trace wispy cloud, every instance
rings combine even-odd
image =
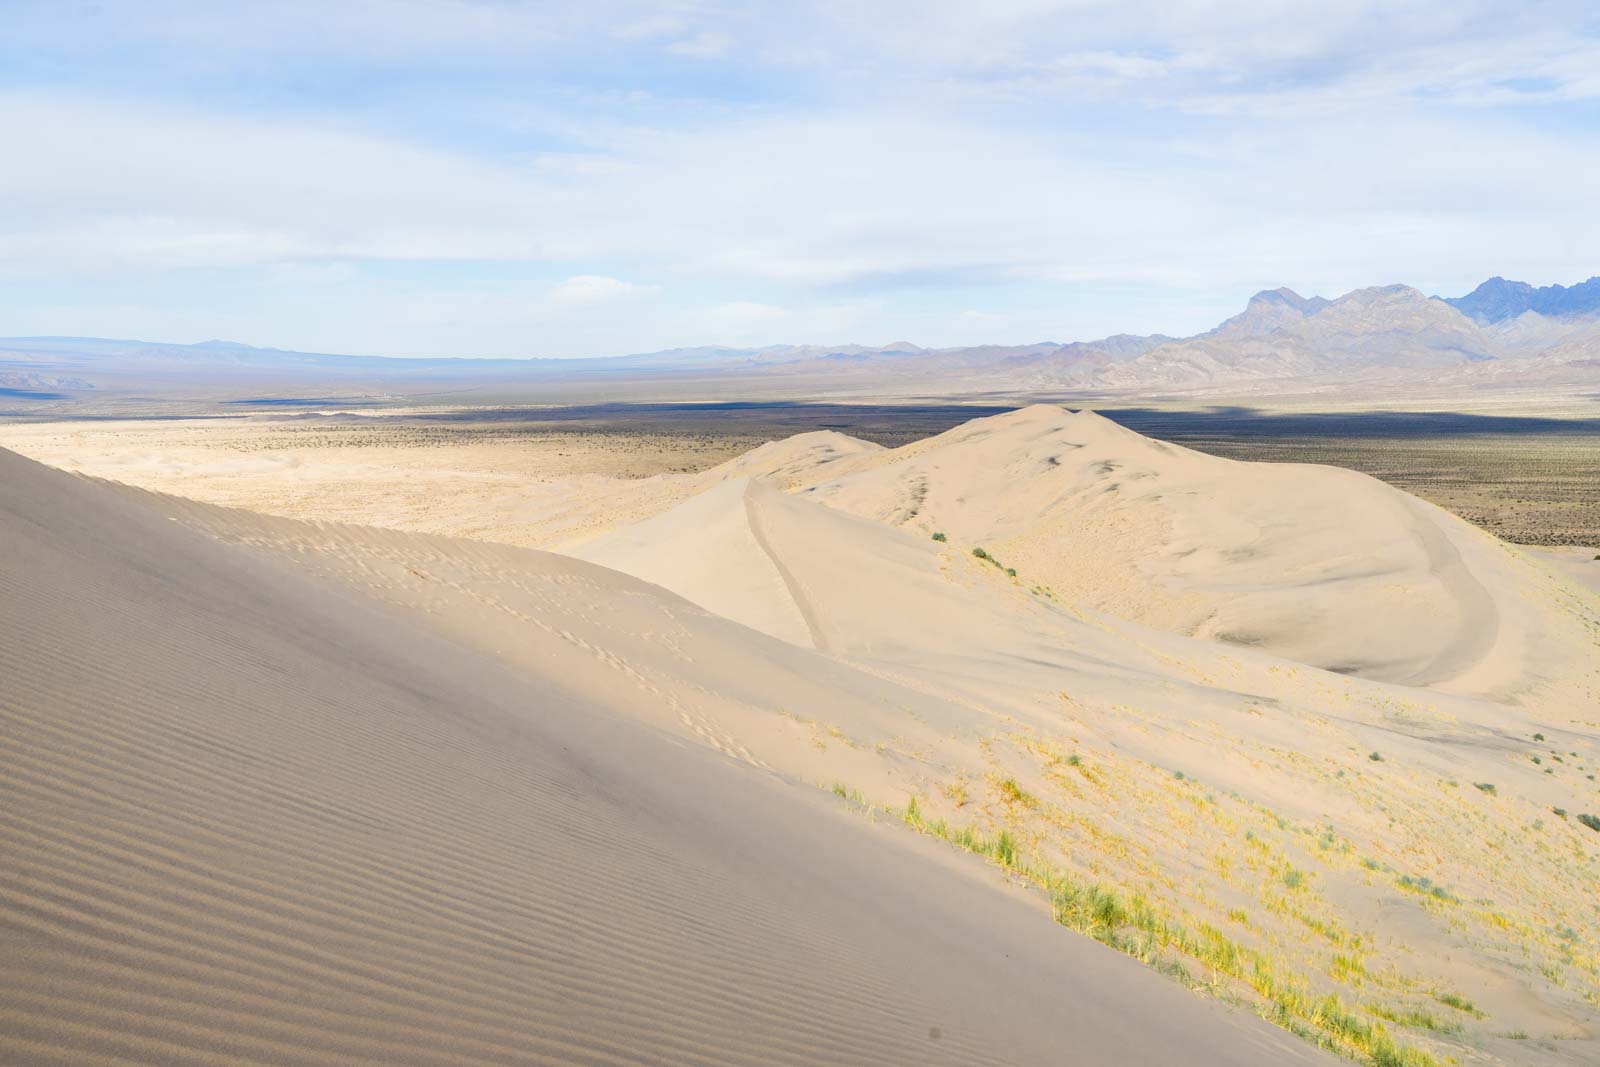
[[[587,305],[609,303],[655,291],[655,287],[636,284],[605,276],[589,275],[578,275],[567,279],[553,289],[551,296],[557,305]]]

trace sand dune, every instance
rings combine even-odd
[[[0,913],[16,946],[4,980],[27,995],[0,1029],[0,1050],[59,1059],[477,1062],[1287,1062],[1307,1049],[1057,927],[1018,881],[1050,886],[1061,922],[1280,1016],[1356,1056],[1377,1047],[1338,1028],[1326,1004],[1458,1061],[1583,1063],[1595,1052],[1597,836],[1568,815],[1600,809],[1594,798],[1596,670],[1559,626],[1600,627],[1600,599],[1476,544],[1426,507],[1307,469],[1224,463],[1129,435],[1095,417],[1031,408],[895,451],[819,434],[778,442],[704,474],[654,481],[626,509],[656,513],[576,548],[585,559],[437,536],[270,518],[67,476],[0,453],[0,517],[10,551],[0,563],[0,692],[15,759],[0,779],[17,861]],[[1270,642],[1219,644],[1199,624],[1240,603],[1257,622],[1300,598],[1394,641],[1387,667],[1337,673],[1305,666],[1288,624]],[[1311,565],[1345,535],[1389,570],[1337,579]],[[1497,611],[1487,650],[1460,637],[1477,588]],[[1113,901],[1108,922],[1062,908],[1081,899]],[[1318,490],[1351,493],[1359,523],[1318,499]],[[1394,583],[1397,608],[1421,634],[1405,634],[1381,598]],[[959,854],[936,837],[985,853],[1011,877]],[[1250,484],[1271,494],[1276,520],[1247,498]]]
[[[573,556],[656,582],[712,612],[794,644],[818,648],[807,618],[807,607],[798,599],[780,564],[766,545],[757,502],[778,492],[747,478],[730,480],[658,516],[613,532],[572,551]]]
[[[1528,587],[1537,579],[1501,543],[1447,513],[1364,475],[1331,467],[1229,461],[1145,438],[1097,415],[1040,405],[966,424],[904,448],[844,458],[789,480],[807,495],[838,509],[927,535],[940,531],[961,547],[983,547],[1016,569],[1025,583],[1042,585],[1069,602],[1161,628],[1262,649],[1314,666],[1370,678],[1497,697],[1539,686],[1583,647],[1583,634],[1538,609]]]
[[[702,482],[713,482],[732,477],[758,478],[785,487],[793,480],[814,477],[816,472],[828,466],[859,458],[876,456],[888,451],[881,446],[834,431],[813,431],[766,443],[708,472]]]
[[[683,672],[711,653],[761,676],[806,671],[823,687],[856,674],[708,615],[623,576],[539,553],[423,537],[263,520],[70,477],[0,453],[0,701],[7,754],[0,771],[6,862],[0,872],[0,981],[5,987],[0,1057],[13,1063],[329,1063],[1166,1062],[1253,1063],[1315,1058],[1263,1023],[1197,998],[1104,948],[1053,928],[1040,906],[929,842],[854,815],[818,791],[649,726],[666,698],[640,687],[588,686],[595,667],[624,674],[563,625],[646,631]],[[447,598],[472,601],[473,583],[445,577],[483,573],[547,599],[530,624],[497,634],[440,603],[434,617],[402,605],[398,590],[451,583]],[[514,639],[520,654],[495,657],[486,647]]]
[[[942,543],[918,531],[914,508],[945,507],[944,520],[971,508],[1038,522],[1016,498],[1034,491],[1038,473],[974,478],[958,443],[925,456],[922,500],[894,513],[898,526],[821,505],[893,476],[895,489],[916,476],[896,469],[895,452],[825,461],[824,491],[788,493],[730,470],[724,483],[647,521],[593,540],[575,551],[789,642],[816,649],[919,695],[901,722],[851,705],[829,708],[817,743],[843,746],[817,763],[895,804],[912,794],[928,817],[957,823],[973,799],[1049,857],[1125,885],[1150,885],[1151,871],[1186,888],[1157,895],[1217,923],[1237,900],[1277,910],[1289,923],[1270,938],[1309,969],[1326,969],[1327,941],[1297,945],[1296,913],[1320,930],[1356,929],[1355,941],[1411,974],[1406,988],[1470,988],[1470,999],[1538,1030],[1592,1041],[1589,1010],[1515,977],[1532,935],[1512,934],[1501,909],[1520,899],[1543,930],[1553,911],[1595,933],[1583,903],[1596,889],[1595,841],[1566,814],[1594,802],[1596,662],[1562,632],[1600,626],[1600,602],[1569,585],[1530,586],[1534,573],[1474,542],[1448,555],[1461,524],[1386,489],[1361,513],[1370,481],[1351,482],[1357,516],[1376,526],[1398,513],[1394,528],[1433,552],[1387,579],[1435,590],[1434,611],[1456,606],[1438,629],[1416,609],[1399,623],[1386,616],[1383,578],[1307,578],[1298,626],[1313,630],[1319,589],[1357,630],[1350,641],[1413,642],[1393,655],[1460,657],[1461,668],[1442,683],[1419,685],[1311,668],[1261,644],[1221,644],[1087,609],[1032,578],[1016,543],[982,538],[1002,560],[978,559],[954,532]],[[1244,606],[1259,621],[1263,603],[1296,609],[1287,562],[1326,549],[1337,535],[1299,517],[1301,498],[1266,467],[1206,460],[1207,474],[1239,485],[1260,473],[1285,511],[1261,542],[1264,597]],[[1474,612],[1479,594],[1547,628],[1537,649],[1509,643],[1506,624]],[[1233,864],[1294,874],[1293,905],[1253,876],[1235,877]],[[1514,703],[1468,684],[1494,670],[1518,677]],[[817,775],[770,738],[752,748],[763,761]],[[1113,432],[1113,442],[1185,464],[1191,454]],[[1450,627],[1476,623],[1496,642],[1487,649],[1454,636]],[[1288,828],[1281,855],[1267,864],[1252,852]],[[1035,413],[1042,438],[1060,445],[1056,414]],[[1216,822],[1209,831],[1185,813],[1201,796]],[[1581,1062],[1593,1046],[1571,1043],[1549,1062]],[[1302,864],[1324,870],[1313,898],[1301,886]],[[1566,668],[1566,689],[1533,673],[1548,664]],[[738,530],[738,553],[707,531]],[[1101,530],[1096,551],[1114,555],[1120,543]],[[1147,575],[1141,580],[1153,604],[1166,587]],[[1376,545],[1402,562],[1414,544]],[[953,468],[969,479],[956,490],[939,480]],[[760,736],[752,722],[731,723],[732,735]],[[988,428],[1009,433],[1021,420],[1006,416]],[[1432,908],[1407,904],[1418,885]],[[1082,421],[1088,439],[1102,431],[1093,418]],[[1181,840],[1165,830],[1175,818],[1185,827]],[[1221,529],[1229,515],[1199,515]],[[1059,528],[1068,515],[1040,509]],[[1298,912],[1315,898],[1320,918]],[[1573,989],[1600,995],[1585,977]],[[1510,1062],[1539,1061],[1521,1049]]]

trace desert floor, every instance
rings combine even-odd
[[[894,448],[1008,408],[994,405],[662,404],[549,409],[467,409],[368,416],[265,413],[189,420],[129,419],[0,421],[0,445],[58,467],[205,500],[297,518],[361,522],[540,547],[591,534],[586,519],[559,506],[570,479],[586,494],[608,495],[629,480],[698,473],[773,439],[827,429]],[[1107,414],[1139,432],[1233,459],[1331,464],[1376,476],[1518,544],[1600,547],[1600,422],[1589,405],[1569,410],[1546,406],[1535,417],[1491,408],[1480,412],[1328,412],[1234,409],[1235,413],[1113,405]],[[621,499],[597,510],[628,515]]]

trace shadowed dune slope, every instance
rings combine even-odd
[[[852,815],[817,792],[644,724],[652,712],[583,691],[582,650],[554,642],[533,669],[383,600],[352,581],[317,581],[285,559],[318,528],[212,509],[205,529],[177,502],[62,474],[0,451],[0,957],[0,1062],[33,1064],[188,1063],[1270,1063],[1322,1059],[1261,1022],[1194,997],[1126,959],[1053,927],[1036,900],[996,888],[992,876],[920,839]],[[519,568],[587,582],[634,609],[660,615],[688,607],[634,580],[533,551],[461,546],[514,576]],[[699,649],[759,661],[783,645],[709,618]],[[415,538],[414,558],[450,562],[452,541]],[[375,553],[406,538],[371,531]]]

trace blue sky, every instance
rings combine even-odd
[[[1121,2],[628,3],[538,4],[457,0],[0,2],[0,335],[69,334],[191,341],[216,337],[290,348],[404,355],[585,356],[689,345],[910,340],[929,345],[1088,339],[1115,332],[1196,333],[1235,311],[1254,290],[1281,285],[1326,295],[1394,281],[1453,296],[1495,273],[1544,285],[1600,272],[1600,11],[1591,3]]]

